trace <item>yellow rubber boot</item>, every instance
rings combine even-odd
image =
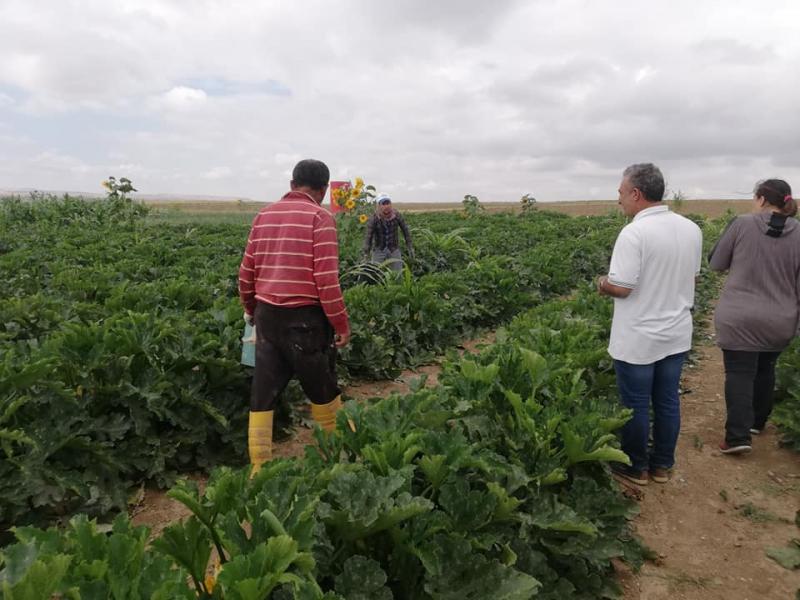
[[[251,477],[256,474],[264,463],[270,461],[272,457],[272,441],[273,419],[273,411],[259,411],[255,412],[251,411],[249,415],[248,438],[248,447],[250,459],[252,467],[251,473]]]
[[[312,417],[320,426],[324,431],[332,431],[335,429],[336,417],[336,413],[342,408],[341,395],[339,395],[329,403],[320,405],[316,404],[312,404],[311,411]],[[347,421],[351,431],[355,432],[356,428],[354,423],[350,418]]]
[[[326,404],[312,404],[311,409],[312,417],[320,426],[323,430],[329,432],[335,429],[336,414],[342,405],[341,400],[341,395],[338,395],[331,401]]]

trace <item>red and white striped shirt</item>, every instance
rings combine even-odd
[[[281,307],[320,305],[337,334],[343,335],[349,333],[349,322],[338,278],[338,245],[335,221],[331,214],[303,192],[292,191],[285,195],[280,201],[262,209],[254,219],[239,272],[239,294],[246,313],[253,315],[257,301]]]

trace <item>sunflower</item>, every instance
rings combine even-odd
[[[360,214],[358,218],[360,223],[363,224],[368,220],[368,219],[367,215],[363,214]]]
[[[351,198],[345,202],[345,209],[350,210],[354,208],[356,204],[354,200]]]

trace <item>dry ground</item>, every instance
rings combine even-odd
[[[153,201],[147,200],[146,204],[158,209],[176,210],[185,213],[196,213],[204,215],[218,214],[254,214],[265,204],[258,202],[215,201]],[[749,212],[751,208],[751,200],[686,200],[678,210],[685,214],[692,213],[706,215],[713,218],[723,215],[729,209],[737,213]],[[581,215],[602,215],[618,210],[617,201],[599,201],[543,202],[538,205],[541,210],[554,211],[576,216]],[[398,210],[409,212],[435,212],[461,210],[462,206],[460,202],[446,203],[410,203],[396,202]],[[483,204],[488,212],[519,211],[519,203],[509,202],[494,203],[488,202]]]
[[[622,572],[626,600],[792,600],[800,586],[800,572],[787,571],[765,555],[765,548],[785,545],[800,534],[794,522],[800,503],[800,456],[779,447],[777,431],[771,426],[753,440],[754,452],[747,456],[734,457],[722,455],[716,448],[722,437],[725,416],[723,367],[720,350],[709,341],[698,347],[699,363],[685,370],[682,403],[682,428],[677,450],[677,464],[671,482],[661,485],[652,483],[641,491],[641,513],[634,523],[638,534],[659,557],[656,563],[648,563],[638,575]]]

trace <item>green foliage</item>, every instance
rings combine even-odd
[[[344,562],[342,573],[335,578],[335,591],[349,600],[393,600],[392,591],[385,586],[388,577],[377,562],[362,556],[353,555]]]
[[[683,212],[687,198],[681,190],[677,190],[673,191],[669,201],[670,206],[672,210],[679,213]]]
[[[468,217],[474,217],[485,211],[485,207],[480,202],[477,196],[466,194],[462,200],[463,214]]]
[[[776,369],[776,403],[771,419],[779,428],[782,436],[782,443],[796,452],[800,452],[800,370],[800,341],[796,340],[781,354]]]
[[[0,583],[4,599],[39,600],[58,593],[71,598],[132,598],[187,599],[196,597],[186,585],[186,573],[162,555],[147,548],[148,528],[131,526],[126,517],[120,515],[106,532],[82,516],[73,518],[64,530],[51,529],[44,531],[31,528],[17,528],[14,533],[19,543],[4,550],[1,556]]]
[[[520,205],[521,214],[524,216],[530,215],[532,213],[537,210],[537,200],[530,194],[524,194],[519,201]]]
[[[110,200],[115,200],[124,201],[128,200],[128,193],[138,191],[133,186],[131,181],[124,177],[120,178],[118,182],[115,177],[111,176],[108,179],[102,182],[102,186],[107,190],[107,198]]]
[[[150,590],[169,590],[178,598],[193,594],[216,598],[395,598],[427,600],[438,598],[618,598],[611,576],[613,558],[640,564],[644,552],[627,527],[636,506],[618,492],[604,461],[621,458],[613,434],[628,418],[609,398],[614,386],[610,363],[596,360],[605,345],[611,316],[605,302],[588,290],[569,300],[554,300],[515,318],[490,348],[446,364],[438,386],[368,404],[348,403],[338,417],[335,433],[317,432],[319,448],[308,447],[304,460],[272,460],[251,480],[246,470],[217,469],[202,492],[192,482],[181,482],[169,494],[190,508],[193,516],[168,528],[146,549],[147,530],[132,528],[120,516],[109,539],[83,518],[73,521],[65,532],[16,529],[17,543],[3,551],[0,579],[16,586],[40,573],[42,565],[52,565],[49,592],[66,593],[87,572],[112,590],[111,564],[123,557],[131,593],[143,578],[128,573],[147,564]],[[220,558],[219,574],[208,576],[213,550]],[[111,538],[118,539],[119,553],[112,552]]]
[[[204,492],[185,482],[170,491],[194,516],[170,527],[147,549],[147,533],[119,520],[109,534],[84,519],[71,521],[63,532],[16,528],[17,543],[2,553],[3,594],[14,597],[80,589],[81,597],[213,597],[336,598],[361,596],[408,598],[484,597],[611,598],[616,593],[608,578],[613,557],[639,563],[644,552],[626,526],[634,507],[619,495],[603,463],[622,458],[613,435],[627,417],[615,403],[613,369],[605,351],[612,305],[588,289],[591,277],[605,268],[621,218],[574,219],[539,211],[525,219],[503,214],[463,220],[458,214],[407,216],[418,236],[418,260],[401,274],[387,274],[370,282],[344,281],[354,340],[340,355],[342,377],[386,377],[427,360],[481,328],[508,323],[485,353],[447,362],[438,387],[368,405],[348,404],[333,435],[320,434],[303,461],[273,461],[250,481],[245,470],[216,469]],[[249,372],[239,364],[241,317],[235,276],[248,228],[243,224],[167,225],[146,220],[135,205],[42,198],[32,202],[15,199],[0,203],[0,275],[5,283],[0,297],[0,524],[49,523],[80,509],[94,516],[125,507],[128,487],[145,479],[170,486],[181,473],[244,462]],[[358,265],[360,234],[341,236],[342,270]],[[279,406],[287,420],[298,424],[302,395],[293,387]],[[108,574],[119,558],[143,573],[120,582]],[[208,579],[208,563],[214,550],[221,559],[220,575]],[[555,299],[577,288],[584,290],[565,300]]]

